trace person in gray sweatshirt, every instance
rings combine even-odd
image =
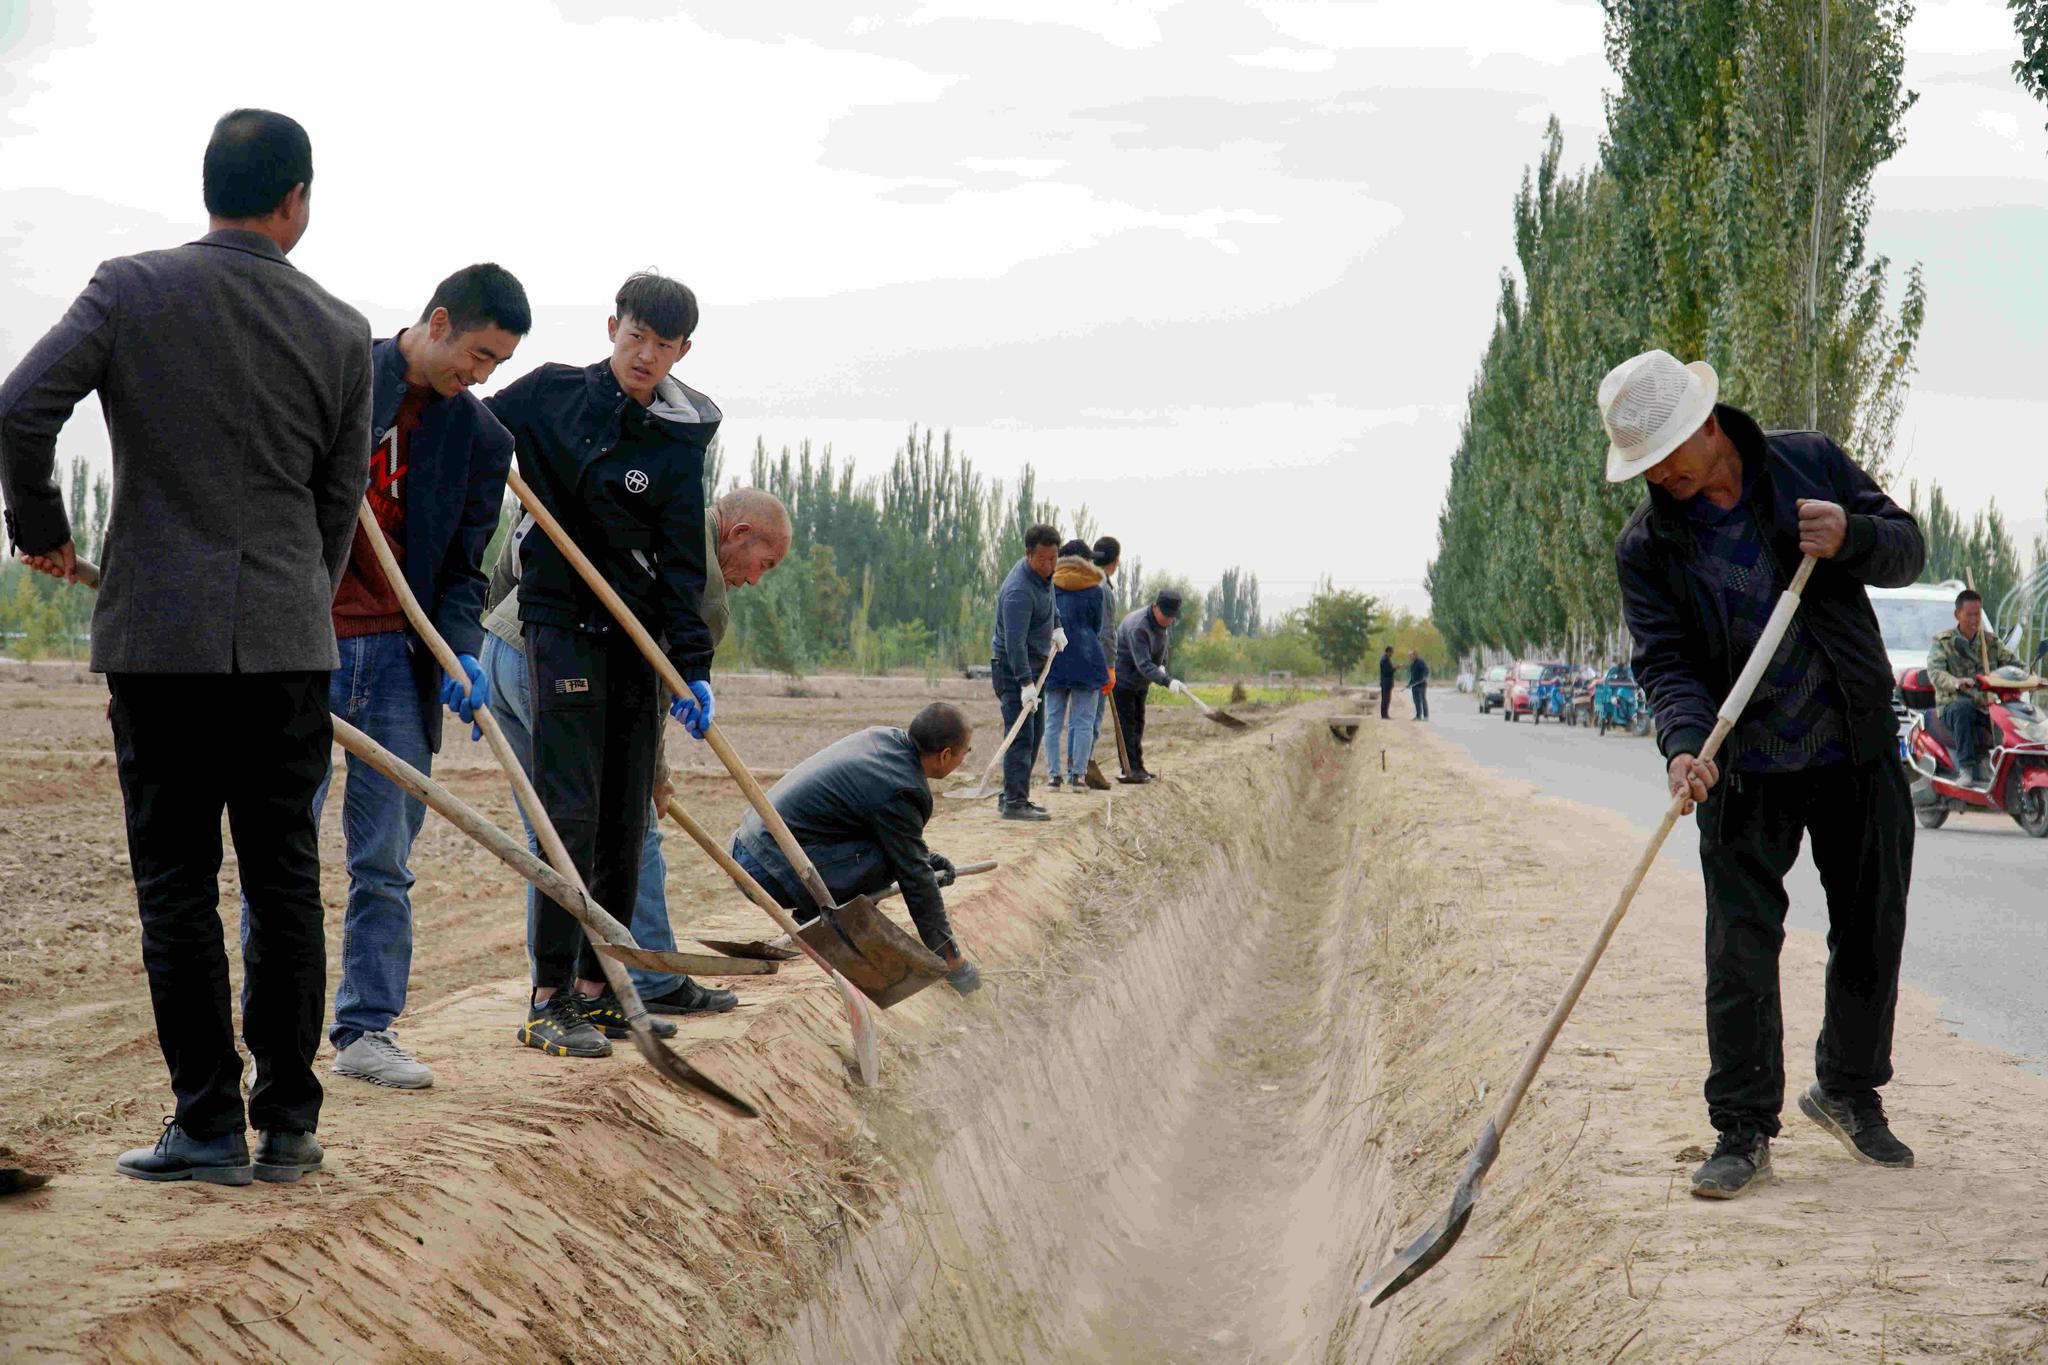
[[[1163,686],[1176,693],[1186,693],[1185,683],[1170,676],[1165,666],[1171,629],[1182,608],[1181,594],[1171,589],[1162,589],[1151,602],[1125,615],[1117,630],[1115,681],[1112,698],[1123,733],[1132,781],[1149,782],[1156,776],[1147,769],[1143,757],[1143,738],[1147,695],[1152,685]]]

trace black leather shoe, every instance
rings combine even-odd
[[[185,1132],[172,1118],[166,1118],[163,1133],[154,1146],[128,1150],[117,1161],[117,1172],[141,1180],[158,1181],[194,1180],[209,1183],[240,1186],[250,1184],[254,1176],[245,1134],[239,1131],[208,1138],[196,1138]]]
[[[1722,1134],[1712,1157],[1697,1170],[1692,1179],[1692,1193],[1698,1198],[1733,1199],[1757,1184],[1772,1178],[1769,1139],[1747,1134]]]
[[[685,975],[677,987],[664,995],[643,997],[643,1001],[650,1014],[668,1014],[679,1015],[728,1012],[738,1004],[738,996],[730,990],[703,987]]]
[[[1049,811],[1026,802],[1002,806],[1000,812],[1001,818],[1009,820],[1026,821],[1048,821],[1052,818]]]
[[[981,976],[973,961],[963,960],[959,966],[950,970],[946,978],[947,982],[960,995],[969,995],[981,988]]]
[[[1895,1168],[1910,1168],[1914,1163],[1913,1151],[1891,1133],[1881,1102],[1874,1091],[1851,1095],[1827,1093],[1817,1081],[1798,1100],[1800,1111],[1836,1138],[1861,1162]]]
[[[254,1162],[254,1177],[268,1182],[283,1183],[296,1182],[303,1174],[321,1171],[324,1152],[312,1134],[277,1130],[258,1130]]]

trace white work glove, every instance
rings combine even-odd
[[[1027,712],[1034,710],[1036,706],[1040,695],[1038,686],[1034,684],[1025,684],[1020,690],[1020,700],[1023,710]]]
[[[1055,654],[1067,647],[1068,637],[1063,628],[1057,626],[1052,630],[1051,641]]]
[[[1168,683],[1169,690],[1175,694],[1184,695],[1188,695],[1188,690],[1184,682],[1179,679],[1173,679]]]

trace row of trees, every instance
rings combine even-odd
[[[27,662],[50,654],[82,658],[90,624],[93,594],[33,572],[10,558],[0,570],[0,637],[7,655]],[[111,504],[111,486],[106,475],[92,476],[84,457],[73,457],[66,471],[66,501],[78,555],[96,564],[102,556]]]
[[[1641,488],[1605,484],[1596,386],[1612,364],[1653,346],[1716,366],[1724,396],[1770,426],[1823,428],[1872,469],[1882,470],[1908,383],[1926,301],[1917,266],[1907,270],[1897,306],[1887,303],[1889,261],[1866,251],[1872,173],[1900,147],[1902,118],[1915,97],[1902,86],[1906,0],[1605,0],[1608,58],[1620,82],[1607,101],[1608,129],[1596,166],[1568,175],[1556,121],[1512,206],[1517,271],[1504,272],[1493,330],[1474,379],[1428,578],[1435,621],[1454,651],[1599,644],[1620,629],[1612,543]]]

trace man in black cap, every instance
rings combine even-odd
[[[1183,695],[1187,690],[1183,682],[1170,676],[1163,664],[1169,649],[1169,633],[1183,606],[1179,592],[1166,588],[1158,593],[1154,601],[1125,615],[1117,630],[1115,681],[1113,700],[1122,727],[1132,780],[1149,783],[1156,776],[1147,769],[1142,755],[1146,700],[1151,685],[1156,684]]]

